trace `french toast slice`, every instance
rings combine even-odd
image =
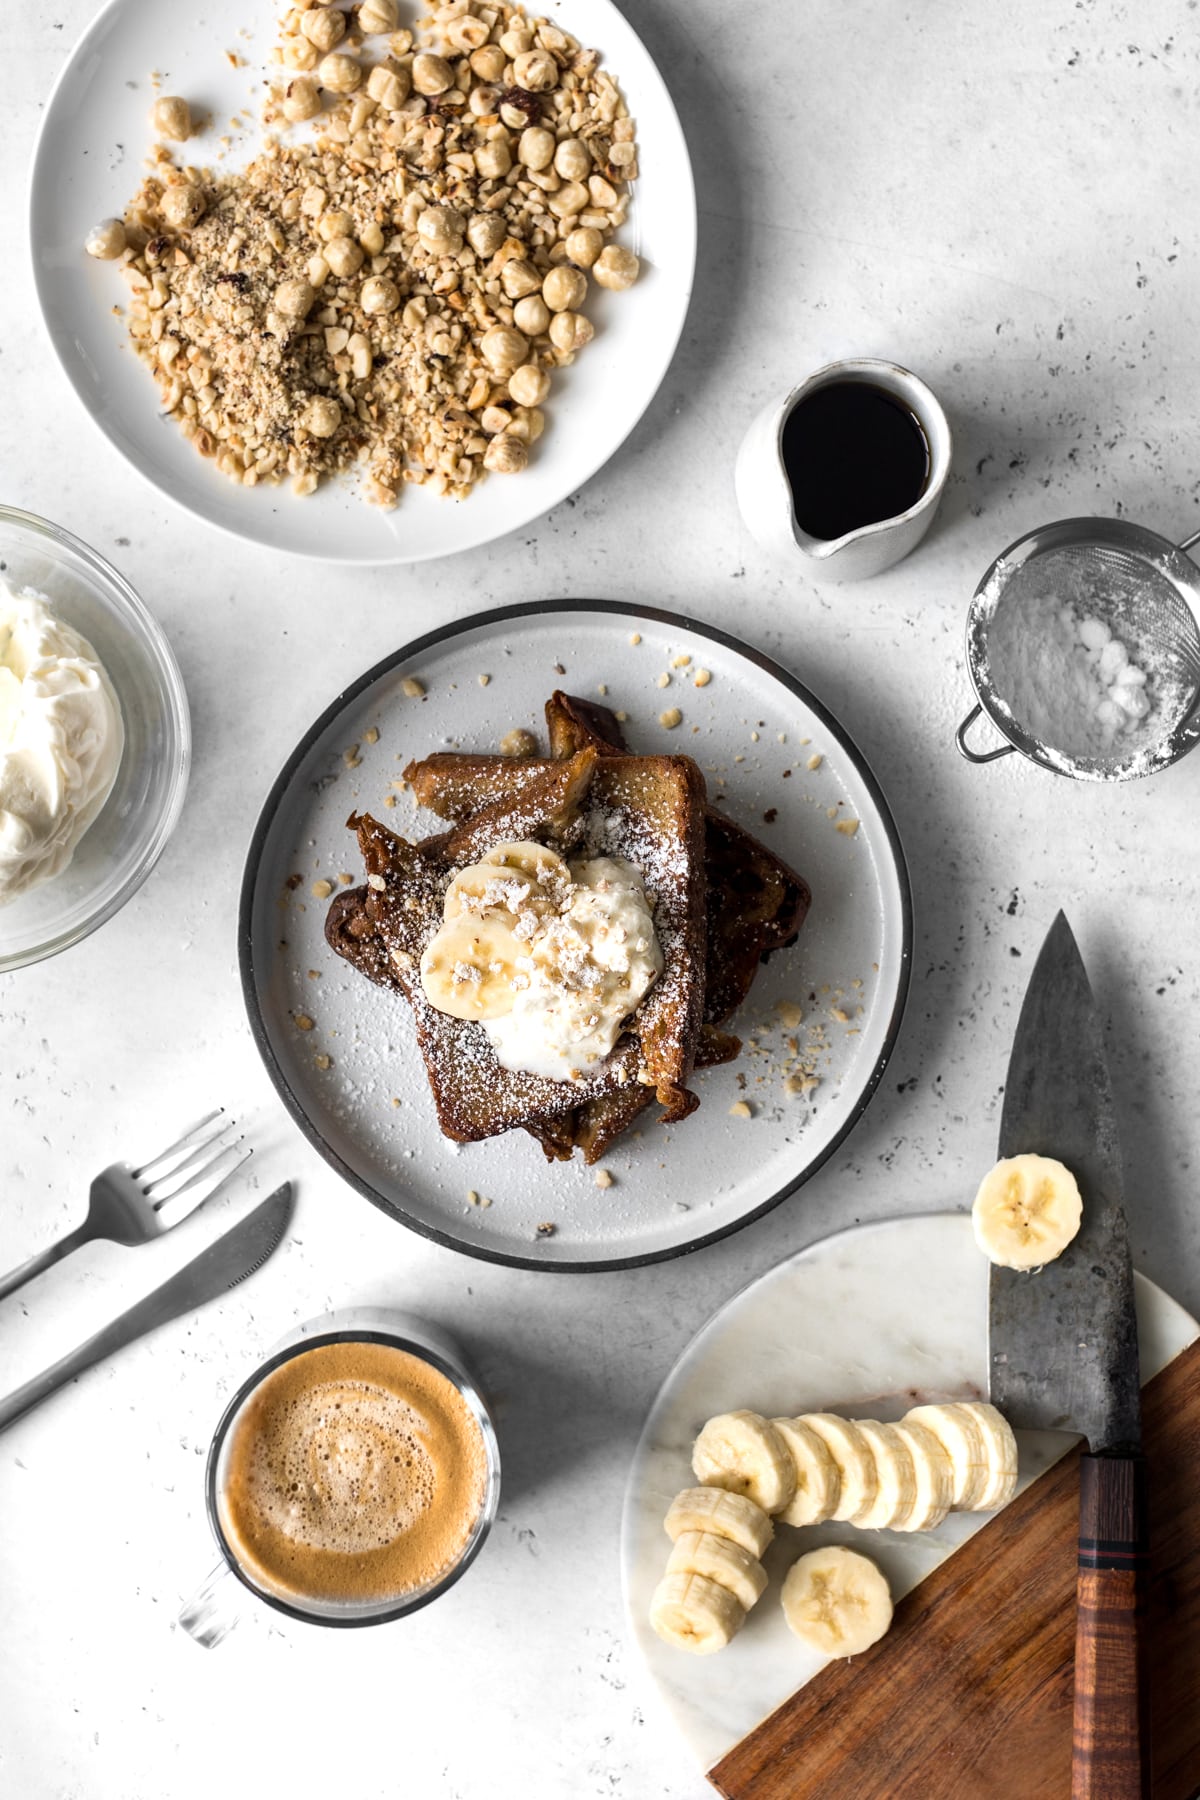
[[[475,1141],[535,1120],[546,1125],[589,1100],[635,1087],[639,1099],[657,1095],[669,1119],[683,1118],[698,1102],[687,1089],[703,1002],[703,780],[686,758],[614,759],[606,767],[590,745],[564,761],[544,765],[535,776],[435,837],[411,845],[368,815],[352,817],[367,870],[367,886],[338,895],[327,914],[326,935],[331,947],[373,982],[398,988],[409,1000],[443,1132],[460,1142]],[[498,842],[533,838],[565,853],[626,855],[641,871],[654,906],[665,966],[600,1068],[576,1084],[502,1068],[481,1025],[445,1015],[427,1001],[419,976],[420,954],[441,924],[444,893],[455,870],[469,864]]]
[[[704,1030],[697,1049],[696,1068],[732,1059],[740,1049],[739,1041],[714,1029],[734,1015],[748,995],[760,962],[796,937],[811,900],[805,881],[742,827],[710,806],[705,817],[705,873],[707,889]],[[551,764],[545,759],[459,753],[437,753],[409,764],[403,773],[419,803],[448,818],[465,816],[478,802],[479,793],[516,792]],[[538,1137],[548,1158],[567,1159],[580,1146],[588,1163],[596,1162],[650,1102],[650,1096],[627,1091],[590,1100],[572,1116],[556,1118],[544,1128],[530,1121],[525,1128]],[[620,724],[612,710],[557,689],[546,702],[545,713],[552,759],[568,757],[589,746],[606,758],[626,752]],[[721,1054],[706,1054],[705,1035],[721,1043]]]

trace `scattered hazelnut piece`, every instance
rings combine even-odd
[[[753,1114],[750,1106],[745,1100],[737,1100],[729,1108],[730,1116],[742,1118],[751,1118]]]
[[[102,221],[90,230],[85,240],[87,254],[99,260],[112,260],[122,255],[127,243],[126,229],[123,220],[110,218]]]
[[[310,1016],[304,1013],[299,1013],[294,1016],[294,1022],[299,1030],[308,1032],[314,1029],[314,1021]]]
[[[702,688],[710,684],[712,678],[711,673],[708,669],[701,668],[696,671],[694,678],[694,685],[698,688]]]
[[[421,698],[425,696],[426,689],[423,683],[414,676],[407,676],[402,680],[401,687],[404,696],[411,698]]]
[[[679,708],[672,707],[663,711],[659,716],[659,723],[666,729],[674,729],[682,722],[682,714]]]
[[[594,1182],[596,1187],[602,1189],[611,1188],[614,1184],[614,1178],[608,1169],[600,1168],[595,1172]]]
[[[668,672],[663,672],[656,678],[656,685],[661,689],[670,685],[671,678]]]
[[[845,818],[837,821],[835,829],[840,833],[847,836],[853,836],[858,832],[860,821],[856,818]]]
[[[332,883],[324,878],[312,883],[310,891],[313,897],[320,899],[327,898],[333,891]]]
[[[186,99],[178,96],[160,96],[154,103],[151,113],[151,122],[154,130],[161,136],[181,142],[190,137],[193,126],[189,104]]]
[[[671,668],[682,668],[688,666],[692,660],[690,653],[681,653],[672,659]]]
[[[324,1071],[328,1070],[332,1065],[332,1059],[328,1054],[322,1053],[314,1057],[314,1062],[317,1069]]]
[[[823,761],[823,757],[821,753],[815,753],[807,759],[806,766],[807,770],[814,771],[820,767]]]
[[[536,753],[537,743],[532,733],[526,729],[518,727],[507,733],[500,741],[499,747],[501,754],[510,757],[530,756]]]

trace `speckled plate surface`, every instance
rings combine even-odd
[[[934,1532],[864,1532],[833,1523],[801,1530],[780,1526],[764,1558],[769,1584],[734,1642],[716,1656],[694,1657],[665,1645],[649,1628],[648,1607],[670,1551],[662,1520],[674,1494],[692,1484],[691,1445],[707,1418],[743,1406],[773,1417],[825,1410],[892,1421],[917,1402],[986,1396],[988,1261],[976,1248],[969,1215],[946,1213],[888,1220],[831,1235],[791,1257],[735,1295],[698,1333],[669,1374],[651,1410],[629,1473],[622,1528],[622,1573],[629,1631],[654,1688],[702,1769],[709,1769],[757,1724],[825,1665],[788,1630],[779,1601],[782,1578],[799,1553],[823,1543],[846,1543],[877,1559],[897,1600],[993,1516],[955,1512]],[[1147,1380],[1197,1337],[1200,1325],[1156,1285],[1135,1275],[1142,1379]],[[1025,1486],[1077,1441],[1066,1433],[1020,1433],[1020,1482]]]
[[[244,880],[239,935],[243,986],[252,1027],[271,1076],[292,1114],[329,1163],[393,1217],[441,1243],[516,1266],[581,1270],[628,1266],[672,1256],[723,1236],[775,1205],[821,1165],[861,1115],[894,1046],[908,983],[913,923],[907,872],[892,818],[874,777],[841,727],[794,676],[739,641],[675,615],[607,602],[549,601],[478,616],[415,641],[338,696],[297,746],[271,791],[254,834]],[[442,748],[489,750],[515,725],[542,732],[542,705],[556,685],[623,710],[634,751],[691,753],[730,815],[757,832],[810,882],[814,903],[795,947],[775,953],[735,1025],[746,1045],[737,1063],[696,1076],[699,1110],[669,1131],[652,1122],[622,1139],[604,1161],[614,1185],[600,1190],[582,1162],[547,1164],[537,1143],[522,1132],[459,1148],[441,1136],[405,1002],[365,981],[324,945],[325,884],[363,879],[355,840],[344,824],[353,808],[373,811],[404,836],[426,835],[438,822],[392,785],[408,759]],[[786,1092],[783,1079],[800,1064],[817,1079],[806,1092]],[[659,723],[668,706],[683,713],[675,730]],[[407,676],[424,684],[424,698],[405,697]],[[753,1117],[730,1114],[744,1098]]]
[[[547,409],[547,430],[524,474],[484,481],[467,501],[457,504],[411,488],[392,512],[364,503],[351,481],[327,484],[304,500],[284,486],[245,488],[220,475],[161,413],[156,382],[130,349],[122,316],[128,291],[114,263],[97,263],[83,251],[88,230],[105,217],[121,215],[141,180],[141,160],[154,141],[148,121],[157,70],[162,92],[182,94],[214,122],[185,146],[196,165],[237,166],[250,160],[260,140],[256,126],[275,37],[276,6],[269,0],[212,0],[205,7],[149,6],[142,0],[109,0],[77,45],[47,104],[30,176],[30,242],[36,293],[54,351],[87,412],[116,449],[157,489],[198,517],[238,537],[294,554],[343,563],[412,563],[486,544],[538,518],[589,479],[617,450],[649,405],[671,361],[689,307],[696,253],[695,193],[686,141],[666,86],[631,25],[609,0],[545,0],[539,11],[604,56],[637,122],[640,170],[628,221],[618,238],[644,261],[638,284],[626,294],[591,293],[587,307],[597,338],[558,379]],[[415,23],[422,9],[402,0],[401,24]],[[245,60],[232,67],[227,51]]]

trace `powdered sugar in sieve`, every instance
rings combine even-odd
[[[998,559],[977,591],[968,624],[968,666],[982,706],[1010,743],[1044,767],[1085,780],[1123,780],[1166,766],[1193,744],[1200,685],[1199,571],[1179,549],[1150,533],[1121,521],[1078,520],[1047,527],[1025,539]]]

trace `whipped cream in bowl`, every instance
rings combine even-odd
[[[16,590],[0,578],[0,907],[41,882],[60,875],[111,793],[119,767],[126,736],[119,700],[93,646],[54,614],[46,597],[30,590]]]
[[[64,950],[113,916],[148,875],[179,817],[191,760],[187,700],[176,663],[162,630],[124,578],[85,544],[53,523],[0,505],[0,916],[0,973]]]
[[[584,1081],[613,1049],[624,1023],[663,970],[664,960],[640,872],[624,857],[604,856],[568,861],[540,844],[523,842],[497,844],[480,862],[458,872],[450,882],[444,902],[444,920],[421,957],[421,980],[429,1003],[454,1016],[480,1022],[502,1067],[563,1081]]]

